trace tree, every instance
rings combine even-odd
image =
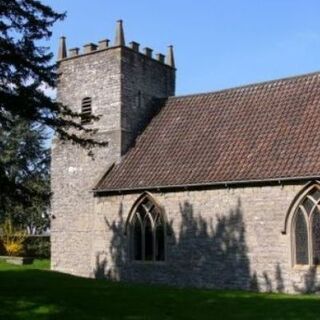
[[[75,129],[85,133],[93,131],[83,127],[79,121],[74,121],[79,118],[80,114],[72,112],[69,108],[55,101],[44,92],[43,87],[54,87],[57,79],[56,66],[51,62],[53,55],[45,46],[40,45],[40,41],[49,39],[52,34],[51,27],[58,20],[62,20],[66,15],[54,12],[51,8],[35,0],[0,0],[0,112],[0,123],[3,128],[12,126],[12,116],[18,116],[29,121],[37,122],[52,127],[61,138],[73,140],[80,143],[95,143],[89,139],[79,138],[74,132],[70,133],[69,129]]]
[[[55,22],[64,18],[65,14],[58,13],[48,6],[36,0],[0,0],[0,151],[4,155],[0,157],[0,208],[8,208],[9,203],[17,203],[24,206],[31,206],[34,200],[47,197],[47,189],[38,187],[45,182],[40,177],[41,183],[35,183],[40,178],[37,168],[40,164],[33,155],[28,159],[16,157],[16,152],[20,152],[14,145],[19,139],[19,134],[25,152],[35,153],[44,152],[35,140],[43,140],[45,133],[44,127],[51,127],[59,137],[86,146],[99,143],[90,139],[90,135],[84,134],[93,131],[82,126],[79,120],[80,114],[72,112],[68,107],[58,103],[45,93],[44,87],[54,87],[57,77],[55,65],[51,63],[53,55],[46,46],[40,45],[52,35],[51,28]],[[33,139],[36,134],[36,139],[27,140],[23,135],[24,129]],[[30,164],[28,160],[37,162]]]
[[[14,125],[9,130],[3,129],[0,133],[0,161],[4,169],[5,177],[11,184],[15,186],[15,193],[3,192],[0,193],[0,221],[10,217],[13,223],[18,224],[28,230],[29,233],[40,233],[48,228],[49,224],[49,216],[48,216],[50,192],[49,169],[49,164],[50,156],[44,140],[46,136],[44,127],[32,123],[18,117],[15,117]]]

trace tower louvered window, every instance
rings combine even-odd
[[[146,196],[138,204],[132,214],[129,223],[131,258],[136,261],[165,261],[165,223],[163,215],[157,205],[150,198]]]
[[[298,265],[318,265],[320,262],[320,186],[315,185],[309,189],[309,190],[297,206],[293,218],[292,232],[293,238],[294,263]]]
[[[91,104],[92,102],[90,97],[85,97],[87,98],[83,98],[81,108],[81,124],[87,124],[91,122],[90,116],[92,115],[92,106]]]

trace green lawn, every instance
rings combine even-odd
[[[101,280],[86,279],[48,271],[48,261],[36,261],[35,265],[23,267],[13,266],[0,261],[0,319],[6,320],[19,319],[37,320],[44,319],[74,319],[78,320],[85,319],[93,320],[98,319],[191,319],[257,319],[261,320],[268,319],[272,320],[283,319],[320,319],[320,296],[293,296],[274,294],[257,294],[244,292],[199,290],[195,289],[179,289],[153,286],[113,283]]]

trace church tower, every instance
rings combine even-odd
[[[84,126],[97,130],[92,138],[107,143],[106,147],[96,147],[91,150],[91,156],[86,149],[68,142],[64,142],[54,139],[52,147],[52,224],[51,228],[52,244],[52,269],[85,276],[89,276],[92,269],[90,258],[93,236],[93,227],[94,201],[92,189],[101,177],[112,164],[119,161],[124,154],[134,145],[135,140],[156,112],[155,103],[156,99],[173,96],[175,92],[175,67],[172,47],[168,47],[168,54],[166,60],[164,55],[159,53],[153,57],[153,49],[145,48],[141,53],[138,42],[132,42],[127,46],[125,40],[122,21],[118,20],[116,28],[116,33],[113,45],[109,46],[109,40],[102,40],[97,44],[91,43],[84,45],[82,53],[78,48],[70,49],[67,54],[65,37],[60,38],[58,57],[58,69],[59,77],[57,87],[57,99],[74,111],[82,114],[81,121]],[[99,120],[90,122],[87,118],[89,114],[99,116]]]

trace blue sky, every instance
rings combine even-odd
[[[46,0],[45,2],[58,11],[67,11],[66,20],[55,24],[49,46],[56,54],[58,39],[62,35],[66,35],[68,48],[77,47],[106,38],[113,40],[116,20],[123,19],[127,43],[133,40],[139,42],[142,48],[146,46],[153,48],[157,52],[165,53],[169,44],[174,44],[177,70],[177,94],[184,94],[209,91],[309,72],[320,71],[320,0],[207,0],[160,0],[156,1],[146,0]]]

